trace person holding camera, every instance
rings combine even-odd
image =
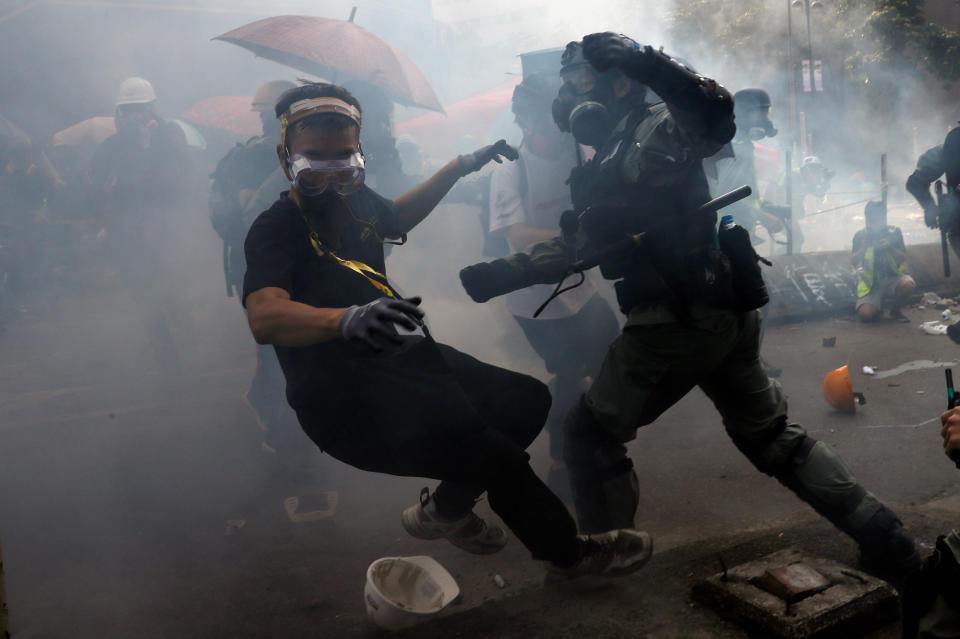
[[[858,280],[856,310],[860,321],[868,322],[879,318],[884,311],[888,311],[891,319],[904,322],[909,321],[899,309],[916,287],[914,279],[905,273],[906,249],[901,231],[898,227],[885,225],[882,204],[877,201],[870,201],[864,209],[865,227],[855,234],[852,243],[853,254],[851,261],[858,270]]]
[[[564,237],[532,245],[526,252],[461,270],[461,281],[472,298],[479,302],[536,282],[559,282],[569,271],[571,252],[603,251],[628,241],[643,244],[628,253],[608,254],[598,262],[603,276],[616,280],[615,289],[627,324],[609,348],[595,381],[567,417],[565,452],[581,532],[632,526],[642,494],[625,444],[635,438],[639,427],[650,424],[697,386],[713,401],[734,444],[759,470],[774,477],[859,543],[864,563],[893,578],[903,578],[920,568],[914,543],[895,514],[859,483],[834,450],[788,418],[786,396],[780,385],[768,377],[759,358],[760,308],[768,300],[748,232],[730,221],[718,230],[715,210],[701,211],[711,197],[702,163],[731,140],[735,131],[733,101],[725,87],[696,73],[659,51],[614,33],[600,33],[568,44],[562,62],[563,85],[554,104],[555,122],[597,153],[571,176],[572,196],[580,230],[574,246]],[[664,101],[652,105],[645,100],[647,86]]]

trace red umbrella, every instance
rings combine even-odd
[[[422,145],[430,140],[442,140],[444,144],[466,135],[482,140],[485,134],[501,112],[511,102],[514,88],[523,79],[517,76],[479,93],[446,106],[446,117],[438,113],[424,114],[397,124],[397,133],[414,135]]]
[[[318,17],[287,15],[262,19],[240,27],[214,38],[246,48],[256,55],[317,76],[336,77],[341,74],[353,81],[365,83],[383,90],[396,102],[410,106],[417,106],[442,112],[442,108],[432,88],[422,73],[406,55],[382,39],[352,22]]]
[[[212,127],[242,135],[251,136],[260,135],[262,127],[258,113],[251,110],[251,96],[216,96],[201,100],[188,108],[181,114],[182,118],[195,125]]]

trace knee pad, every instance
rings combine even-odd
[[[775,477],[791,468],[794,454],[801,446],[806,438],[806,432],[801,426],[787,423],[786,418],[782,417],[768,427],[765,437],[749,442],[727,430],[737,448],[752,462],[757,469],[766,474]]]
[[[888,539],[901,526],[896,516],[873,495],[864,489],[836,452],[826,443],[804,436],[789,457],[788,463],[780,467],[774,476],[839,528],[852,536],[863,545],[869,545],[869,538]]]

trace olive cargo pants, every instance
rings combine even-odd
[[[803,427],[788,422],[786,397],[780,385],[767,377],[759,358],[760,313],[755,311],[745,313],[717,310],[686,323],[628,324],[611,345],[595,382],[568,417],[564,458],[569,468],[581,533],[588,533],[633,526],[639,491],[631,460],[627,457],[625,443],[635,438],[638,427],[649,424],[698,385],[717,407],[729,437],[758,469],[778,479],[830,521],[857,540],[867,555],[887,555],[892,562],[905,561],[904,571],[920,566],[911,539],[904,534],[898,518],[861,486],[832,448],[807,436]]]

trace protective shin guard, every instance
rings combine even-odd
[[[885,572],[890,572],[891,576],[901,578],[920,568],[921,562],[912,538],[907,534],[896,515],[862,487],[834,450],[825,443],[806,437],[797,448],[790,460],[789,467],[776,475],[778,479],[838,528],[853,538],[859,545],[865,560],[876,564]]]
[[[564,455],[569,471],[574,504],[581,534],[593,534],[621,528],[633,528],[635,515],[639,500],[638,482],[630,459],[626,457],[626,448],[602,428],[581,399],[568,416]]]

